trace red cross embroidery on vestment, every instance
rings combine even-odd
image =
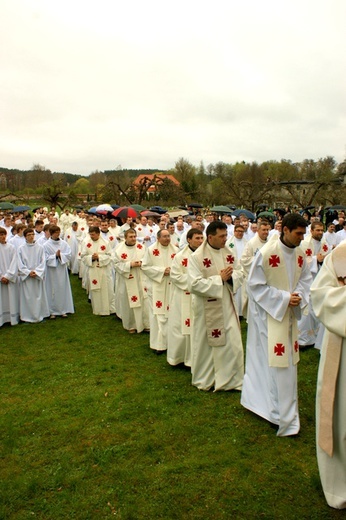
[[[159,308],[163,307],[162,306],[162,302],[161,301],[157,301],[156,303],[156,307]]]
[[[106,249],[106,246],[103,245],[99,248],[103,251]]]
[[[270,256],[269,261],[269,265],[272,267],[277,267],[280,263],[280,259],[278,255],[273,254],[273,255]]]
[[[172,253],[171,255],[171,259],[174,259],[175,255],[175,253]]]
[[[131,273],[129,276],[129,279],[133,279],[134,277]]]
[[[113,235],[112,237],[111,235],[109,238],[110,241],[113,241],[114,239]]]
[[[135,295],[131,297],[131,301],[134,302],[136,302],[138,300],[137,295],[136,297]]]
[[[142,249],[143,246],[141,244],[137,244],[137,248],[140,249]]]
[[[127,254],[126,253],[122,253],[121,256],[122,259],[127,259]]]
[[[188,327],[190,327],[190,318],[189,318],[185,320],[185,325]]]
[[[155,256],[159,256],[160,255],[160,251],[158,249],[154,249],[153,251],[153,255]]]
[[[300,254],[298,257],[298,265],[301,269],[303,265],[303,258]]]
[[[298,352],[299,348],[299,345],[297,339],[294,343],[294,351],[297,352]]]
[[[208,268],[210,267],[212,263],[210,259],[206,258],[203,261],[203,265]]]
[[[324,252],[327,252],[328,251],[328,247],[325,243],[322,248]]]
[[[212,337],[217,338],[220,336],[221,336],[221,331],[218,329],[214,329],[211,334],[212,334]]]
[[[67,237],[67,239],[70,239],[71,238],[69,234]]]
[[[87,245],[88,248],[91,248],[92,246],[91,242],[90,244],[89,242]]]
[[[138,231],[142,231],[142,228],[138,227],[140,228],[137,228]]]
[[[98,285],[96,284],[98,283],[96,279],[93,279],[92,282],[94,285]]]
[[[183,265],[181,266],[187,267],[188,263],[188,259],[187,258],[183,258],[181,264]]]
[[[82,226],[81,231],[84,231],[85,228],[83,227]]]
[[[226,257],[226,261],[231,264],[235,263],[234,262],[234,257],[233,255],[229,255]]]
[[[282,356],[284,354],[285,350],[285,348],[283,344],[279,343],[277,343],[274,348],[274,353],[278,356]]]
[[[309,247],[305,252],[306,256],[312,256],[312,251]]]

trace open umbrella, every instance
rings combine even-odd
[[[158,218],[161,217],[160,213],[149,210],[145,210],[140,212],[141,216],[150,217],[154,217]]]
[[[96,207],[96,213],[105,215],[109,212],[112,213],[114,209],[113,209],[111,205],[107,204],[102,204]]]
[[[135,218],[139,216],[139,214],[134,208],[124,206],[126,207],[120,207],[112,212],[112,214],[114,217],[125,218],[125,219],[131,217],[131,218]]]
[[[74,208],[76,209],[80,209],[80,210],[84,209],[84,206],[80,205],[75,205]]]
[[[254,214],[250,211],[246,209],[238,209],[234,211],[233,210],[232,215],[239,216],[243,214],[244,215],[249,219],[251,219],[251,220],[256,218]]]
[[[163,214],[167,212],[168,211],[160,206],[154,206],[150,208],[150,211],[153,211],[158,213]]]
[[[13,210],[14,206],[14,204],[7,202],[0,202],[0,209],[3,210]]]
[[[226,213],[230,214],[232,212],[230,208],[227,206],[223,205],[220,205],[212,207],[210,211],[216,213]]]
[[[346,209],[346,205],[334,205],[334,206],[326,208],[327,209],[332,211],[335,210],[344,210]]]
[[[259,217],[265,217],[274,219],[276,218],[274,213],[267,211],[263,211],[261,212],[256,216]]]
[[[191,208],[202,208],[204,207],[203,204],[192,202],[194,203],[188,203],[187,206]]]
[[[13,209],[14,212],[20,212],[27,211],[31,211],[31,207],[30,207],[26,205],[18,205],[20,206],[15,206]]]
[[[96,214],[97,213],[96,209],[97,211],[97,207],[93,207],[89,209],[88,212],[88,213],[92,214]]]
[[[146,209],[146,208],[139,204],[132,204],[128,207],[131,207],[136,210],[136,211],[141,212]]]
[[[175,218],[181,215],[182,216],[186,216],[190,214],[186,209],[181,209],[182,208],[178,209],[173,209],[168,211],[170,218]]]
[[[236,206],[231,204],[227,205],[227,207],[229,207],[232,211],[235,210],[236,210]]]

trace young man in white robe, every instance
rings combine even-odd
[[[149,332],[149,306],[145,276],[141,269],[142,261],[145,251],[145,246],[136,240],[136,234],[135,230],[129,229],[124,232],[125,241],[120,244],[114,252],[114,260],[115,270],[117,274],[117,287],[116,291],[117,301],[117,314],[122,320],[123,328],[131,333],[140,333],[144,330]]]
[[[171,281],[171,296],[168,320],[168,326],[169,332],[167,346],[167,360],[170,365],[177,365],[183,362],[186,366],[191,367],[191,343],[190,338],[192,321],[191,300],[191,295],[189,291],[187,279],[187,273],[190,256],[202,243],[204,239],[202,231],[196,228],[188,230],[187,237],[188,244],[183,250],[178,252],[174,258],[172,263],[170,275]]]
[[[17,254],[18,254],[19,292],[20,298],[20,317],[21,321],[35,323],[41,322],[45,318],[49,316],[49,309],[45,284],[45,276],[46,270],[45,253],[43,247],[34,241],[34,229],[28,228],[23,231],[27,243],[19,247]]]
[[[258,225],[257,234],[247,242],[242,255],[240,259],[240,263],[243,270],[244,276],[244,287],[242,295],[243,304],[242,315],[247,319],[248,305],[247,286],[247,282],[250,270],[255,257],[262,247],[267,243],[268,239],[269,232],[271,228],[269,222],[263,219]],[[244,231],[244,239],[246,236]]]
[[[150,348],[154,350],[158,354],[164,353],[167,349],[168,319],[171,283],[170,278],[170,273],[172,262],[177,250],[170,242],[170,235],[167,229],[157,232],[157,241],[148,248],[142,262],[142,269],[147,277],[148,281],[149,312],[150,324]]]
[[[247,241],[244,237],[244,227],[240,224],[236,224],[234,227],[234,235],[229,239],[228,239],[226,244],[231,250],[235,249],[238,260],[242,257]],[[243,316],[243,303],[247,297],[245,292],[246,288],[245,280],[234,295],[238,316],[242,318]]]
[[[83,244],[81,254],[81,260],[87,269],[88,285],[87,290],[92,304],[93,314],[105,316],[115,313],[115,300],[112,273],[112,253],[110,244],[100,237],[100,229],[96,226],[89,227],[89,234]]]
[[[66,318],[70,314],[74,313],[74,309],[72,293],[70,283],[68,268],[71,258],[71,249],[67,242],[60,238],[61,228],[53,225],[49,227],[50,235],[50,239],[43,245],[46,258],[46,277],[45,281],[50,315],[50,319],[55,319],[57,315]]]
[[[307,306],[311,281],[311,274],[305,260],[303,251],[298,247],[303,239],[307,222],[298,214],[289,214],[283,218],[283,230],[279,240],[269,241],[256,255],[249,275],[248,284],[249,305],[248,314],[248,330],[246,350],[246,365],[241,403],[247,409],[278,426],[277,436],[295,435],[299,432],[300,426],[298,407],[297,378],[297,364],[299,360],[299,350],[297,321],[301,316],[302,310]]]
[[[311,296],[314,312],[324,325],[326,330],[324,338],[318,374],[316,405],[316,424],[317,458],[322,486],[328,505],[337,509],[346,509],[346,359],[346,321],[345,317],[346,303],[346,242],[343,242],[326,258],[322,267],[311,288]]]
[[[225,247],[227,239],[227,227],[225,223],[218,221],[213,221],[207,228],[206,232],[207,238],[203,243],[189,258],[188,275],[188,284],[192,297],[192,326],[191,337],[192,359],[192,384],[201,390],[207,391],[214,387],[214,391],[225,390],[241,390],[244,370],[244,363],[243,350],[239,320],[233,296],[240,286],[243,280],[243,274],[236,256],[235,251]]]
[[[12,325],[17,325],[19,322],[19,297],[17,280],[18,276],[17,257],[16,250],[14,246],[6,242],[7,233],[5,228],[0,227],[0,326],[6,323],[10,323]]]
[[[148,221],[147,217],[141,215],[140,222],[136,227],[135,229],[137,234],[137,241],[143,244],[147,247],[151,246],[155,241],[155,236],[154,229],[148,225]]]
[[[71,251],[71,259],[69,265],[70,270],[72,274],[79,275],[80,263],[80,256],[81,244],[83,237],[83,232],[79,228],[79,224],[76,220],[72,224],[71,228],[68,228],[65,233],[64,238],[67,243],[70,247]]]
[[[301,242],[300,246],[303,251],[312,276],[311,282],[314,280],[320,269],[326,256],[332,249],[327,243],[323,236],[324,229],[323,224],[319,221],[312,221],[310,229],[310,235]],[[307,311],[303,314],[302,318],[298,321],[299,336],[298,340],[299,346],[305,348],[313,346],[319,350],[321,347],[324,331],[324,327],[316,317],[311,305],[311,301],[309,299],[309,306]]]

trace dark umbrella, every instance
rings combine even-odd
[[[337,210],[342,210],[346,209],[346,205],[334,205],[334,206],[326,208],[327,209],[332,211]]]
[[[115,217],[123,218],[125,219],[131,217],[131,218],[135,218],[139,216],[139,214],[134,208],[130,207],[120,207],[111,213]]]
[[[30,207],[26,205],[22,205],[18,206],[15,206],[13,209],[14,212],[20,212],[27,211],[31,211],[31,207]]]
[[[236,206],[231,204],[228,204],[227,207],[229,207],[232,211],[236,210]]]
[[[85,206],[79,205],[75,205],[74,208],[76,209],[80,209],[81,211],[84,207]]]
[[[131,204],[130,207],[131,207],[137,211],[140,212],[146,209],[146,208],[139,204]]]
[[[283,217],[286,213],[286,211],[284,209],[280,208],[276,208],[273,211],[273,212],[277,212],[281,214]]]
[[[186,206],[193,208],[202,208],[204,207],[203,204],[197,203],[190,203]]]
[[[93,207],[89,209],[88,212],[90,214],[95,214],[97,213],[96,209],[97,211],[97,207]]]
[[[14,204],[7,202],[0,202],[0,209],[3,210],[13,210],[14,206]]]
[[[246,209],[238,209],[232,212],[232,214],[236,216],[240,216],[242,214],[246,216],[248,218],[253,220],[256,218],[254,214],[250,211]]]
[[[260,217],[275,218],[275,214],[271,212],[267,211],[262,211],[264,212],[260,212],[257,216],[257,218]]]
[[[211,208],[210,211],[216,213],[226,213],[230,214],[232,212],[230,208],[227,206],[223,205],[219,205]]]
[[[154,206],[150,208],[150,211],[152,211],[156,212],[160,214],[163,214],[167,212],[168,211],[160,206]]]
[[[111,206],[113,209],[114,210],[119,208],[120,206],[121,205],[113,204]]]
[[[311,209],[313,209],[316,207],[314,206],[309,206],[302,209],[304,210],[301,211],[304,211],[302,212],[307,211]]]

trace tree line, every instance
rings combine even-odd
[[[216,204],[232,204],[236,206],[256,210],[259,204],[266,204],[270,207],[287,205],[300,207],[330,205],[346,202],[346,160],[338,164],[333,157],[328,156],[317,160],[307,159],[298,163],[283,159],[279,161],[225,163],[221,162],[205,166],[202,160],[197,167],[185,158],[179,158],[171,170],[145,169],[139,170],[123,169],[120,165],[113,170],[95,171],[88,176],[66,173],[53,172],[40,164],[36,164],[28,171],[0,168],[0,200],[12,200],[17,203],[30,203],[31,200],[40,199],[61,209],[78,204],[89,205],[105,202],[123,205],[138,203],[146,206],[158,204],[169,206],[182,205],[197,202],[210,207]],[[178,185],[159,174],[172,175],[179,181]],[[140,174],[142,180],[138,183],[134,182]]]

